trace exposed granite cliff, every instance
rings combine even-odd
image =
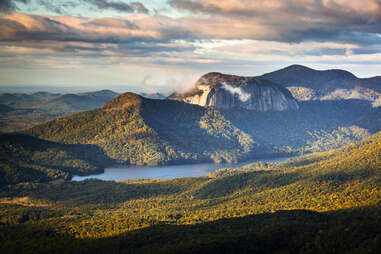
[[[197,104],[203,106],[211,106],[222,109],[238,108],[242,108],[250,110],[263,111],[273,111],[296,110],[299,108],[296,101],[288,90],[277,84],[265,79],[253,77],[243,77],[239,76],[222,74],[213,72],[206,74],[199,79],[193,89],[183,94],[175,93],[168,97],[168,99],[178,100],[193,104]]]

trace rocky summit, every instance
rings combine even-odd
[[[254,77],[245,77],[212,72],[204,75],[199,79],[191,90],[184,93],[175,93],[168,97],[168,99],[183,101],[188,103],[195,104],[202,106],[210,106],[222,109],[243,108],[243,109],[259,111],[274,111],[297,110],[299,107],[296,101],[288,90],[281,86],[275,83],[265,79]]]

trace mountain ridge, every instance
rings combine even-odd
[[[317,70],[301,65],[290,65],[290,66],[268,73],[262,75],[261,77],[277,83],[289,89],[294,96],[300,101],[313,100],[331,100],[355,98],[367,100],[373,102],[375,106],[381,105],[381,76],[376,76],[368,78],[359,78],[350,72],[345,70],[337,69],[321,70]]]

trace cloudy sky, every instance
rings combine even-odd
[[[243,75],[258,75],[294,64],[303,64],[316,69],[340,68],[348,70],[360,77],[381,75],[381,0],[168,0],[0,0],[0,86],[28,86],[83,87],[87,89],[109,88],[119,91],[168,91],[190,87],[201,74],[212,71]]]

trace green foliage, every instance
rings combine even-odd
[[[102,108],[73,115],[68,117],[60,118],[30,129],[25,133],[47,140],[69,144],[92,144],[101,147],[110,158],[114,159],[120,163],[140,165],[151,165],[206,161],[236,161],[246,159],[253,155],[254,141],[245,133],[234,126],[217,111],[175,101],[157,100],[150,100],[136,96],[135,100],[130,97],[121,102],[118,97]]]
[[[305,153],[334,149],[362,139],[379,130],[380,126],[364,119],[371,119],[378,116],[380,109],[373,108],[369,103],[355,100],[328,102],[303,102],[299,111],[275,112],[258,112],[247,110],[219,110],[211,108],[205,108],[176,101],[166,100],[150,100],[131,93],[127,93],[114,99],[101,108],[57,119],[29,129],[24,133],[46,140],[68,144],[90,144],[100,147],[108,157],[121,164],[146,165],[205,162],[209,161],[218,162],[235,162],[247,160],[254,158]]]
[[[169,180],[138,180],[118,182],[107,182],[96,180],[76,182],[27,183],[3,186],[0,193],[0,236],[2,253],[207,253],[215,252],[230,253],[377,253],[381,245],[381,187],[381,132],[366,140],[337,150],[294,158],[283,163],[257,163],[232,172],[228,169],[212,177],[188,178]]]

